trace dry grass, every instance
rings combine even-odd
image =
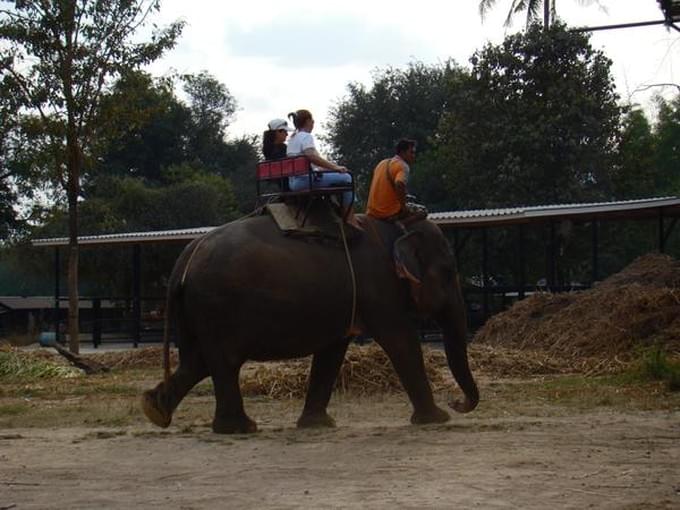
[[[614,370],[638,357],[641,349],[658,345],[671,355],[680,355],[680,263],[665,255],[651,254],[639,258],[624,270],[587,291],[564,294],[539,293],[517,303],[507,311],[491,318],[475,337],[475,343],[546,353],[553,359],[568,363],[576,372],[606,372]]]

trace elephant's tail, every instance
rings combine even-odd
[[[177,279],[174,275],[172,275],[167,289],[164,321],[163,342],[163,357],[164,383],[169,383],[171,366],[170,359],[170,334],[171,324],[174,324],[175,334],[178,335],[176,314],[181,310],[181,297],[183,289],[183,283]],[[178,346],[181,339],[177,338]]]
[[[164,379],[165,387],[167,387],[170,379],[170,369],[169,324],[169,319],[171,311],[171,289],[168,288],[166,299],[166,305],[164,317],[163,349],[163,361]]]

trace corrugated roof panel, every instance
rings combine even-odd
[[[157,231],[122,233],[81,236],[79,238],[79,244],[111,244],[118,243],[167,241],[193,239],[210,231],[217,227],[211,226],[185,229]],[[63,246],[68,244],[68,238],[63,237],[55,238],[37,239],[31,242],[35,246]]]
[[[645,199],[607,202],[561,204],[533,206],[437,212],[429,214],[428,219],[443,227],[474,227],[543,221],[549,218],[581,217],[585,218],[609,216],[629,212],[632,217],[636,211],[640,214],[652,215],[653,211],[643,212],[650,209],[661,209],[680,217],[680,199],[674,196]],[[159,231],[108,234],[79,237],[79,244],[86,245],[191,240],[217,228],[213,226],[184,229]],[[68,238],[38,239],[33,241],[34,246],[68,246]]]

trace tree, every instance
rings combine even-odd
[[[184,75],[178,78],[184,83],[188,101],[181,101],[175,94],[176,77],[155,79],[146,73],[137,71],[121,77],[103,101],[105,116],[109,120],[98,134],[97,160],[90,174],[92,178],[84,184],[86,196],[91,197],[97,195],[99,176],[140,177],[149,185],[164,186],[171,184],[166,179],[169,167],[189,164],[206,172],[227,178],[231,181],[241,212],[251,212],[254,202],[253,168],[258,160],[255,137],[228,139],[226,132],[235,112],[236,102],[227,87],[205,72],[195,75]]]
[[[526,23],[527,27],[538,18],[540,8],[542,5],[543,21],[543,27],[547,29],[557,18],[556,7],[556,0],[512,0],[510,8],[504,24],[506,26],[510,26],[514,15],[526,11]],[[480,15],[483,19],[487,12],[495,6],[497,0],[480,0],[479,7]],[[587,6],[594,3],[602,7],[598,0],[576,0],[581,4]]]
[[[3,80],[10,83],[13,90],[18,90],[22,107],[39,116],[46,136],[52,140],[54,172],[57,180],[66,190],[69,216],[68,286],[69,290],[69,347],[74,353],[79,351],[78,276],[78,205],[81,177],[91,148],[93,132],[100,112],[102,95],[111,78],[154,61],[175,45],[184,25],[178,21],[164,29],[154,31],[150,42],[133,42],[132,37],[147,21],[150,14],[159,10],[161,0],[113,0],[106,2],[91,0],[65,0],[57,2],[26,0],[11,2],[3,0],[4,4],[15,4],[0,10],[0,70]]]
[[[323,140],[330,144],[333,157],[353,171],[361,192],[366,193],[374,166],[381,160],[394,154],[394,145],[400,137],[408,137],[417,140],[419,157],[427,152],[431,144],[430,138],[434,133],[447,100],[449,82],[458,80],[465,72],[452,61],[439,65],[428,66],[418,62],[409,64],[405,70],[390,68],[374,71],[372,85],[368,88],[358,83],[349,83],[348,96],[340,100],[329,110],[328,134]]]
[[[621,132],[612,179],[612,189],[614,196],[618,199],[650,198],[668,187],[657,170],[655,163],[655,138],[650,124],[642,109],[631,109],[625,113],[622,119]]]
[[[198,159],[205,165],[212,166],[220,157],[220,150],[224,145],[226,134],[226,129],[230,123],[236,110],[237,103],[225,85],[205,71],[195,75],[183,75],[184,89],[189,99],[189,109],[191,113],[191,125],[188,134],[188,152]]]
[[[620,112],[610,71],[611,61],[590,46],[587,35],[568,32],[563,25],[555,24],[546,32],[534,23],[526,33],[508,36],[500,46],[488,45],[471,58],[472,70],[470,78],[453,86],[436,138],[437,165],[445,175],[445,184],[452,198],[451,206],[463,208],[498,207],[512,205],[532,205],[599,199],[609,195],[610,171],[618,134]]]
[[[151,183],[161,184],[164,169],[172,165],[180,164],[188,159],[188,139],[191,135],[191,110],[177,98],[174,90],[175,80],[171,78],[154,79],[149,73],[135,70],[120,77],[102,100],[102,116],[104,123],[97,127],[97,159],[93,164],[90,174],[93,180],[85,183],[86,193],[91,194],[96,184],[96,179],[99,175],[141,178]]]
[[[655,164],[662,185],[660,191],[671,194],[680,194],[680,177],[677,172],[680,167],[680,94],[677,94],[673,100],[666,100],[660,97],[657,99],[658,111],[658,118],[654,132],[656,142],[655,159]]]

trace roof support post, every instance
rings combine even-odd
[[[592,243],[592,265],[591,288],[599,279],[599,224],[597,219],[593,219],[591,223]]]
[[[101,344],[102,332],[102,319],[101,298],[96,297],[92,299],[92,340],[94,348],[98,348]]]
[[[547,276],[546,276],[548,288],[553,289],[555,285],[556,281],[556,233],[555,222],[551,220],[549,223],[549,241],[547,251],[547,255],[546,268]]]
[[[133,258],[133,280],[132,284],[133,296],[132,308],[133,322],[133,344],[136,349],[140,343],[141,323],[141,244],[134,244],[132,256]]]
[[[482,282],[483,304],[483,321],[485,322],[489,314],[489,302],[487,289],[488,269],[488,242],[487,229],[485,226],[482,230]]]
[[[60,273],[60,256],[59,247],[55,245],[54,252],[54,264],[55,286],[54,316],[54,322],[55,340],[58,344],[60,341]]]
[[[665,242],[664,219],[663,209],[659,207],[658,212],[658,238],[659,244],[658,248],[660,253],[665,253]]]
[[[469,230],[462,236],[462,240],[459,232],[459,228],[454,228],[454,253],[457,259],[465,247],[473,231]]]
[[[519,273],[518,296],[520,300],[525,298],[525,294],[526,277],[525,268],[525,249],[524,251],[525,228],[523,224],[518,224],[518,251]]]

